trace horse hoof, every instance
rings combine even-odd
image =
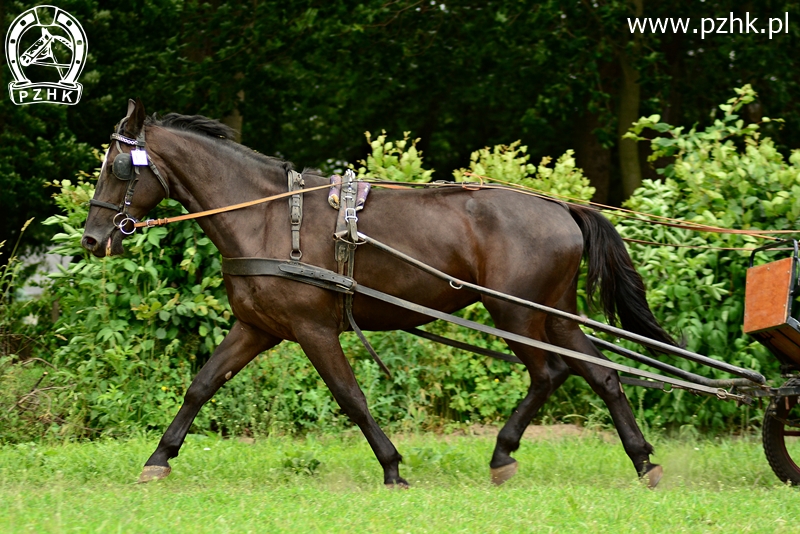
[[[144,467],[136,484],[141,484],[166,478],[171,473],[171,468],[168,466],[149,465]]]
[[[511,478],[517,473],[518,467],[518,463],[514,460],[512,463],[496,468],[490,468],[491,476],[491,482],[495,485],[499,486]]]
[[[661,479],[663,475],[663,469],[661,465],[651,465],[643,476],[643,478],[646,482],[649,489],[655,489]]]
[[[391,490],[399,489],[400,490],[405,490],[409,489],[409,485],[405,480],[401,480],[393,483],[385,483],[385,488]]]

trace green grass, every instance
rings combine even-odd
[[[270,438],[251,444],[190,435],[168,479],[146,485],[132,484],[158,439],[55,445],[19,445],[0,447],[0,532],[415,532],[798,532],[797,507],[800,492],[780,485],[770,470],[756,439],[727,439],[703,441],[656,440],[657,460],[665,466],[665,476],[657,492],[640,487],[620,444],[602,439],[599,435],[524,442],[517,455],[521,472],[504,486],[495,489],[488,481],[488,464],[494,437],[417,435],[396,436],[394,441],[405,457],[401,473],[413,484],[409,491],[384,490],[379,466],[362,436],[353,434],[344,437]]]

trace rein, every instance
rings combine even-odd
[[[329,189],[331,185],[327,184],[326,185],[318,186],[295,191],[289,191],[255,200],[242,203],[178,216],[159,219],[150,219],[145,221],[135,222],[134,228],[162,226],[170,223],[199,218],[236,210],[271,201],[289,197],[299,194],[325,189]]]
[[[767,234],[797,234],[798,230],[757,230],[729,229],[640,212],[560,195],[547,194],[538,190],[501,181],[499,185],[485,183],[484,178],[497,181],[488,177],[470,173],[470,175],[479,178],[481,182],[438,182],[428,183],[406,182],[394,182],[378,180],[361,180],[374,186],[388,189],[403,190],[418,188],[457,188],[470,191],[492,189],[511,191],[544,199],[572,205],[587,205],[603,210],[615,211],[619,217],[640,220],[642,216],[650,219],[646,221],[653,224],[692,231],[724,234],[745,235],[758,238],[775,240],[780,239]],[[117,226],[126,235],[134,232],[136,228],[162,226],[170,223],[195,219],[236,210],[288,197],[297,197],[305,193],[330,188],[328,184],[300,190],[290,191],[238,204],[168,218],[137,221],[126,213],[130,200],[127,192],[123,205],[119,206],[99,201],[91,200],[91,204],[112,209],[119,209],[124,218]],[[714,250],[753,250],[746,247],[712,247],[692,245],[661,243],[623,237],[624,241],[640,244]],[[134,140],[112,133],[112,139],[122,140],[126,143],[144,147],[144,129],[139,140]],[[169,196],[169,188],[153,163],[148,156],[148,163]],[[129,222],[133,222],[133,229],[129,232],[122,230]],[[127,189],[131,196],[135,180]]]
[[[151,219],[135,222],[134,228],[163,226],[170,223],[195,219],[244,208],[297,195],[324,189],[330,189],[330,184],[301,189],[300,190],[290,191],[246,202],[178,216],[159,219]],[[376,180],[362,180],[364,182],[387,189],[412,189],[416,187],[451,187],[456,186],[464,190],[495,189],[516,190],[510,187],[500,186],[493,186],[482,184],[458,183],[425,183],[403,182],[387,182]],[[524,193],[521,189],[517,191]]]

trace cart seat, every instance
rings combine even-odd
[[[778,247],[778,242],[755,250],[751,256],[751,266],[747,271],[744,322],[744,332],[752,336],[769,349],[784,366],[800,370],[800,322],[792,316],[792,305],[797,283],[797,241],[789,241],[794,247],[795,253],[790,257],[757,266],[752,266],[753,259],[756,252],[764,249]]]

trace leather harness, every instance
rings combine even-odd
[[[336,174],[330,178],[331,185],[328,200],[330,205],[339,210],[336,228],[333,236],[335,241],[334,253],[338,266],[338,273],[312,265],[301,263],[300,232],[303,216],[303,193],[304,181],[301,174],[293,170],[287,172],[288,192],[298,191],[289,197],[291,236],[291,250],[289,254],[290,261],[268,258],[222,258],[222,273],[236,276],[276,276],[304,283],[339,293],[342,312],[340,330],[346,330],[346,321],[359,338],[366,349],[386,374],[391,378],[391,374],[356,323],[352,313],[353,295],[356,284],[353,276],[356,247],[364,242],[358,236],[356,212],[364,207],[369,190],[369,184],[357,182],[354,171],[347,169],[344,178]]]

